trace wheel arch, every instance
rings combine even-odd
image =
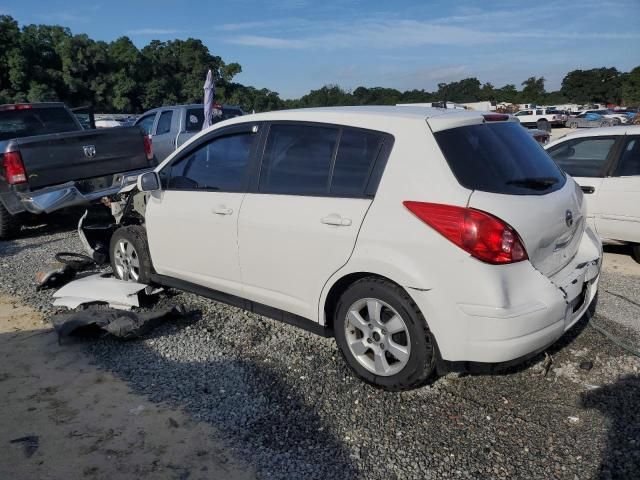
[[[386,276],[377,273],[364,271],[358,271],[344,274],[333,281],[330,287],[326,289],[326,293],[321,301],[322,308],[320,312],[320,323],[324,323],[328,328],[333,328],[333,315],[340,297],[352,284],[364,278],[371,277],[378,278],[387,281],[396,285],[404,290],[406,290],[401,284]]]

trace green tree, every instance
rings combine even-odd
[[[621,97],[625,105],[630,106],[640,106],[640,66],[638,66],[622,77],[621,82]]]
[[[523,89],[521,93],[521,98],[527,103],[544,104],[546,96],[545,85],[545,77],[538,77],[533,76],[522,82]]]
[[[619,103],[621,99],[621,89],[622,77],[619,71],[615,68],[600,68],[588,70],[574,70],[568,73],[563,79],[561,89],[561,93],[573,102],[580,103]]]

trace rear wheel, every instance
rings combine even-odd
[[[568,126],[573,129],[578,128],[578,123],[576,122],[569,122]]]
[[[410,296],[400,287],[388,281],[374,277],[368,277],[354,283],[342,295],[336,309],[334,324],[336,341],[347,363],[358,376],[370,383],[391,391],[411,389],[421,385],[434,373],[436,357],[435,342],[425,320]]]
[[[605,127],[610,126],[610,123],[606,121],[602,121],[600,125],[601,127]]]
[[[115,231],[111,239],[109,252],[112,270],[116,278],[127,281],[142,283],[150,283],[151,264],[146,235],[144,228],[140,226],[128,226],[122,227]]]
[[[12,238],[19,232],[21,228],[21,224],[18,217],[11,215],[6,209],[0,202],[0,240],[3,240]]]

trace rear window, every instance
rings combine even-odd
[[[466,188],[494,193],[521,195],[544,194],[560,189],[566,181],[562,171],[539,145],[522,127],[519,123],[506,122],[466,126],[446,130],[435,133],[436,140],[458,182]]]
[[[189,132],[201,131],[204,120],[204,107],[200,107],[202,108],[188,109],[187,112],[186,131]],[[212,125],[228,119],[234,118],[243,115],[242,110],[235,108],[229,108],[223,107],[222,110],[221,115],[214,115],[211,120]]]
[[[0,140],[6,140],[30,136],[75,131],[80,130],[71,114],[65,108],[57,107],[44,107],[21,110],[6,110],[0,112]]]

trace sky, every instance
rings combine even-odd
[[[108,41],[127,35],[139,48],[154,40],[198,38],[226,62],[240,62],[243,72],[235,79],[244,84],[274,90],[284,98],[295,98],[327,84],[337,84],[349,90],[359,86],[435,90],[439,82],[449,82],[472,76],[499,87],[511,82],[519,88],[522,81],[533,75],[545,77],[547,90],[557,90],[565,73],[571,70],[607,66],[626,71],[640,64],[640,0],[521,1],[511,0],[396,0],[392,2],[375,0],[235,0],[217,1],[117,0],[91,2],[87,0],[0,0],[0,14],[12,15],[20,24],[57,24],[69,27],[73,33],[86,33],[94,39]]]

